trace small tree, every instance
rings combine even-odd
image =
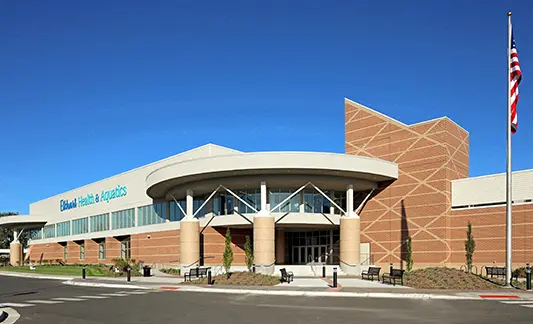
[[[233,260],[233,252],[231,246],[231,237],[230,230],[228,227],[226,232],[225,239],[225,249],[223,255],[223,265],[226,271],[227,278],[231,277],[230,276],[230,270]]]
[[[468,272],[471,272],[472,268],[472,264],[473,256],[475,249],[475,242],[474,238],[472,234],[472,226],[470,222],[468,222],[467,234],[467,238],[465,241],[465,249],[466,263]]]
[[[413,265],[412,250],[412,241],[411,236],[408,236],[407,242],[406,255],[406,264],[407,270],[408,272],[412,270]]]
[[[253,264],[254,259],[253,254],[252,244],[251,241],[250,236],[246,236],[245,239],[244,249],[245,253],[245,262],[247,267],[249,271],[251,271]]]

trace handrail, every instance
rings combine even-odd
[[[350,267],[355,267],[359,265],[357,264],[350,264],[343,261],[339,258],[340,263],[344,264]]]
[[[191,267],[191,266],[196,264],[197,263],[201,260],[204,259],[208,259],[215,258],[215,256],[206,256],[208,257],[203,257],[190,264],[185,266],[186,267]]]

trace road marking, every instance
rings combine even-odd
[[[43,304],[57,304],[64,303],[64,301],[50,300],[30,300],[32,301],[27,301],[28,303]]]
[[[482,298],[485,299],[518,299],[521,297],[514,295],[478,295]]]
[[[346,311],[359,311],[359,309],[352,307],[339,307],[331,306],[333,307],[323,306],[315,306],[297,305],[275,304],[259,304],[256,306],[261,307],[280,308],[299,309],[320,310]]]
[[[128,296],[127,294],[113,293],[104,293],[99,295],[106,296],[119,297],[124,296]]]
[[[141,295],[148,294],[148,292],[138,291],[133,291],[129,292],[118,292],[121,293],[128,294]]]
[[[78,298],[63,297],[60,297],[56,298],[52,298],[52,300],[67,301],[86,301],[86,299]]]
[[[110,297],[102,296],[95,295],[93,296],[77,296],[77,298],[95,299],[106,299]]]
[[[520,300],[521,301],[500,301],[501,303],[508,304],[533,304],[533,300],[524,301]]]
[[[28,307],[35,306],[34,304],[30,304],[16,303],[2,303],[1,305],[0,303],[0,308],[5,307]]]
[[[523,307],[533,308],[533,304],[529,304],[525,305],[519,305]]]

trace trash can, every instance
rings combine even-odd
[[[143,269],[143,276],[146,277],[150,277],[151,275],[151,268],[148,266],[144,266]]]

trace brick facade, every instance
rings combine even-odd
[[[478,268],[485,264],[495,262],[501,265],[505,263],[505,207],[498,207],[451,211],[451,180],[469,177],[469,133],[446,117],[412,125],[406,125],[347,99],[345,103],[345,153],[384,159],[399,164],[399,180],[383,184],[373,195],[361,213],[361,242],[370,242],[376,265],[386,266],[390,263],[400,265],[405,259],[407,237],[411,235],[414,264],[415,268],[430,266],[462,266],[465,262],[464,241],[466,237],[466,225],[469,220],[473,225],[473,233],[477,242],[477,248],[473,259]],[[517,266],[532,261],[533,204],[513,207],[513,261]]]

